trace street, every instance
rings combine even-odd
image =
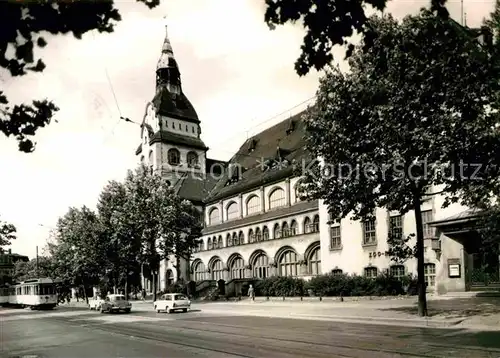
[[[0,310],[2,357],[72,358],[87,357],[288,357],[391,357],[408,356],[431,357],[500,357],[500,332],[474,332],[465,330],[390,326],[367,324],[248,316],[203,312],[204,305],[199,305],[190,312],[168,314],[155,312],[151,310],[136,310],[129,314],[102,314],[82,308],[59,307],[52,311],[36,311],[4,308]]]

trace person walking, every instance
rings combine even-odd
[[[255,292],[253,286],[254,285],[250,285],[248,290],[248,294],[251,300],[254,301],[255,301]]]

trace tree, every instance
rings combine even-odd
[[[124,183],[127,193],[127,199],[123,212],[128,214],[126,221],[134,224],[135,228],[132,232],[141,244],[141,262],[146,264],[152,270],[153,292],[153,299],[156,300],[158,270],[161,261],[172,255],[183,256],[198,243],[193,239],[201,232],[200,223],[198,219],[199,215],[195,214],[196,209],[190,202],[181,200],[166,180],[156,173],[151,173],[148,167],[140,166],[135,172],[129,171]]]
[[[97,210],[102,229],[102,240],[108,242],[107,251],[107,256],[110,265],[108,276],[112,277],[114,287],[124,284],[125,288],[125,294],[128,294],[129,281],[131,280],[137,287],[140,270],[139,260],[141,251],[141,243],[138,236],[135,223],[129,220],[129,214],[125,211],[128,198],[125,185],[116,181],[110,181],[105,187],[101,193],[98,201]]]
[[[100,32],[113,32],[116,23],[122,19],[119,11],[115,8],[113,1],[56,1],[37,0],[33,1],[0,1],[0,67],[8,70],[13,77],[26,75],[27,71],[42,72],[46,66],[40,58],[35,58],[35,47],[44,48],[47,44],[47,39],[41,35],[48,32],[52,35],[72,33],[76,39],[81,39],[83,34],[93,30]],[[58,111],[58,107],[53,103],[47,100],[36,100],[30,105],[25,104],[10,106],[7,98],[4,93],[0,90],[0,131],[8,137],[12,135],[16,138],[19,144],[19,150],[25,152],[32,152],[34,148],[33,137],[38,129],[49,124],[54,114]],[[160,0],[136,0],[145,4],[150,8],[154,8],[159,4]],[[15,50],[12,55],[8,48],[12,46]]]
[[[21,261],[16,261],[14,269],[14,277],[13,277],[16,282],[21,282],[29,279],[40,278],[46,278],[44,277],[55,279],[55,269],[51,257],[39,256],[37,261],[36,257],[27,262]]]
[[[16,234],[17,230],[15,226],[12,224],[0,220],[0,254],[4,252],[3,246],[9,246],[11,243],[11,241],[16,239]]]
[[[419,299],[419,315],[427,315],[424,273],[424,242],[421,208],[422,201],[428,198],[430,189],[439,188],[446,199],[445,206],[453,202],[465,202],[464,193],[471,192],[498,176],[499,131],[495,129],[498,123],[499,68],[497,59],[492,57],[488,46],[481,46],[474,34],[448,19],[437,17],[429,10],[422,10],[418,16],[406,17],[400,24],[390,16],[370,18],[369,24],[376,34],[374,42],[366,52],[363,43],[356,48],[349,62],[352,70],[347,75],[336,69],[329,70],[320,83],[316,104],[307,114],[307,147],[314,157],[322,158],[322,162],[314,161],[303,171],[304,181],[300,189],[308,198],[323,199],[333,217],[344,217],[353,212],[353,219],[369,219],[376,207],[398,210],[403,214],[413,210],[416,223],[416,247]],[[478,173],[476,163],[482,165]]]
[[[301,20],[306,32],[301,48],[301,54],[295,64],[295,69],[299,76],[306,75],[312,67],[320,70],[331,63],[333,59],[332,50],[335,45],[348,45],[346,54],[348,58],[354,49],[354,44],[348,40],[356,31],[364,37],[365,50],[369,48],[374,40],[375,33],[366,14],[366,6],[370,6],[379,11],[384,11],[388,0],[362,0],[358,1],[342,0],[325,0],[321,1],[309,0],[296,1],[292,0],[266,0],[265,21],[271,30],[275,29],[276,25],[283,25],[289,22],[294,23]],[[443,18],[448,18],[449,14],[445,6],[446,0],[430,0],[431,10]]]
[[[74,208],[70,208],[66,214],[58,220],[56,234],[56,243],[51,246],[51,253],[58,268],[58,277],[74,286],[81,286],[85,294],[89,288],[99,284],[100,279],[105,276],[105,270],[108,264],[106,255],[108,243],[102,240],[100,223],[96,214],[91,210],[85,206],[80,209]]]

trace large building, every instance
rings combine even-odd
[[[416,263],[413,259],[398,265],[387,256],[389,231],[394,230],[405,235],[415,232],[415,220],[412,212],[402,215],[379,208],[373,221],[352,221],[349,217],[339,221],[329,217],[327,208],[317,201],[301,201],[297,194],[296,187],[300,174],[293,167],[303,168],[312,159],[305,150],[304,134],[305,127],[300,114],[287,119],[246,140],[228,163],[207,158],[208,149],[201,139],[200,121],[193,106],[182,91],[180,72],[167,35],[156,70],[156,93],[152,102],[148,104],[141,129],[141,144],[136,152],[141,161],[162,174],[177,190],[180,196],[190,200],[199,208],[205,223],[200,245],[195,251],[191,262],[183,262],[179,278],[169,259],[162,263],[158,277],[160,291],[179,279],[196,281],[200,289],[222,279],[230,289],[238,290],[234,283],[280,275],[307,278],[324,273],[349,273],[373,277],[383,272],[398,276],[416,273]],[[425,275],[429,290],[441,292],[468,290],[475,281],[484,282],[475,272],[481,264],[478,258],[474,230],[461,224],[477,220],[477,214],[457,205],[442,209],[443,198],[439,195],[430,195],[422,205],[425,246]],[[490,258],[490,281],[499,281],[499,256]],[[151,276],[144,270],[144,288],[151,290]]]
[[[11,283],[14,281],[15,266],[18,261],[24,262],[28,262],[29,258],[28,256],[12,253],[11,249],[7,250],[9,251],[0,253],[0,284]]]

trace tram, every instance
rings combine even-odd
[[[40,309],[44,308],[51,309],[57,305],[58,300],[56,286],[55,282],[49,278],[41,278],[37,279],[32,279],[10,286],[8,294],[8,304],[17,306],[26,307],[33,309]]]
[[[0,288],[0,306],[4,306],[8,305],[9,299],[9,287],[4,285],[1,285]]]

